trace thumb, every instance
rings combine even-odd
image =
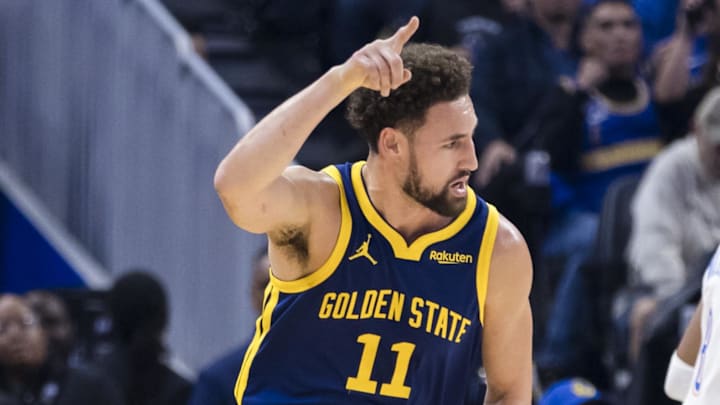
[[[400,85],[402,85],[408,82],[412,79],[412,72],[408,69],[404,68],[406,69],[403,69],[403,73],[402,80]]]

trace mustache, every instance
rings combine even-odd
[[[468,177],[470,176],[472,172],[467,170],[466,170],[458,173],[457,176],[453,177],[452,183],[453,182],[458,181],[464,177]]]

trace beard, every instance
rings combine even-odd
[[[440,191],[434,192],[427,187],[423,186],[421,177],[420,177],[414,150],[410,151],[410,163],[409,172],[403,183],[402,190],[411,198],[423,206],[442,216],[449,217],[456,217],[463,211],[466,205],[466,198],[454,198],[450,193],[450,186],[455,180],[450,180]],[[456,178],[465,175],[459,173]]]

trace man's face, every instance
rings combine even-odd
[[[71,321],[64,304],[55,296],[40,292],[31,292],[26,295],[26,303],[32,308],[39,318],[41,325],[44,329],[49,341],[50,346],[63,352],[69,352],[72,346],[74,338],[74,333]]]
[[[5,295],[0,297],[0,365],[8,367],[37,367],[45,360],[47,347],[46,339],[38,319],[27,305],[17,297]]]
[[[528,9],[529,5],[528,0],[501,0],[502,6],[505,11],[516,14],[520,14],[524,15],[527,14]]]
[[[609,3],[597,6],[587,21],[582,36],[582,42],[585,53],[589,56],[597,58],[609,68],[614,68],[635,65],[639,62],[642,38],[639,22],[634,11],[629,5],[618,3]]]
[[[465,208],[469,176],[471,172],[477,169],[477,160],[472,136],[477,120],[472,103],[468,95],[449,102],[441,102],[428,109],[425,124],[416,130],[410,141],[406,172],[402,184],[403,191],[415,201],[441,215],[454,218]]]

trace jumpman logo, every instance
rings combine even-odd
[[[370,261],[372,265],[376,265],[377,261],[369,254],[369,245],[371,237],[371,234],[368,234],[367,240],[362,243],[360,247],[356,251],[356,253],[349,257],[348,260],[351,261],[356,259],[360,257],[365,257]]]

